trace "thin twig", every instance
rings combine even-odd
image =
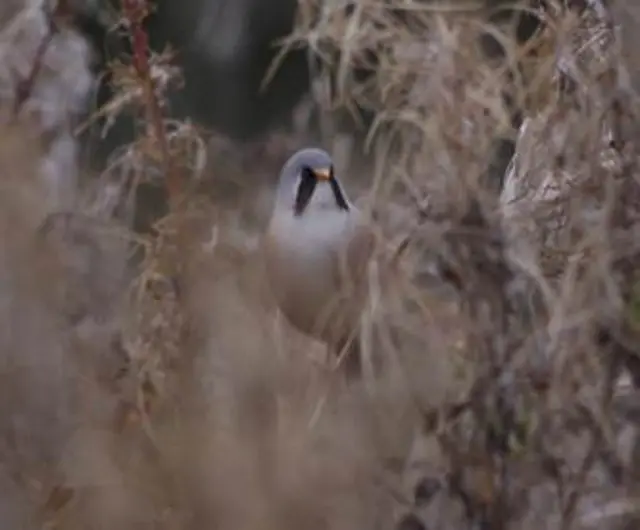
[[[163,117],[160,104],[155,91],[155,83],[152,76],[148,56],[150,52],[148,35],[142,24],[149,12],[149,7],[146,0],[123,0],[123,10],[130,29],[133,52],[133,66],[139,79],[144,92],[144,96],[147,118],[151,126],[155,138],[159,146],[166,174],[166,187],[170,202],[174,203],[178,200],[183,188],[180,173],[176,169],[170,151],[163,123]]]
[[[69,17],[72,11],[70,6],[68,0],[59,0],[54,8],[53,12],[48,12],[43,5],[42,8],[48,23],[48,28],[46,33],[42,38],[36,51],[30,71],[26,78],[19,80],[17,84],[16,93],[13,108],[13,114],[16,118],[23,107],[25,102],[30,98],[43,65],[44,58],[54,38],[59,32],[61,21]]]

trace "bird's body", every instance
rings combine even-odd
[[[325,165],[331,161],[326,154],[318,150],[303,150],[292,157],[284,169],[274,210],[265,239],[266,264],[272,291],[280,309],[290,323],[303,333],[321,340],[337,353],[345,347],[355,351],[348,354],[347,366],[358,366],[357,342],[354,331],[357,327],[365,291],[365,268],[372,249],[373,237],[366,224],[362,222],[361,215],[347,199],[332,173],[325,180],[309,181],[310,192],[305,191],[305,180],[316,177],[295,177],[300,171],[319,170],[318,163]],[[305,197],[304,205],[300,201],[300,194]]]
[[[305,219],[297,219],[285,212],[274,215],[270,227],[268,237],[271,243],[268,248],[268,260],[271,277],[280,308],[294,326],[309,335],[322,334],[321,312],[331,312],[331,304],[336,305],[340,297],[348,287],[349,278],[343,278],[340,269],[340,256],[348,252],[351,238],[358,228],[351,215],[341,212],[313,212]],[[344,317],[338,319],[335,313],[331,318],[344,321]]]

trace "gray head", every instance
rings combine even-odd
[[[351,205],[334,172],[333,162],[329,154],[322,149],[314,148],[306,148],[298,151],[289,158],[281,171],[276,196],[276,208],[286,208],[293,211],[294,215],[299,216],[312,209],[332,209],[346,211],[350,209]]]

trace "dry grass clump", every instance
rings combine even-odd
[[[6,528],[123,528],[154,527],[179,528],[273,526],[361,527],[393,523],[387,481],[379,465],[380,453],[393,454],[398,435],[385,433],[386,421],[373,415],[376,410],[347,396],[320,406],[330,393],[328,376],[309,362],[318,346],[279,327],[268,299],[255,246],[260,213],[244,215],[241,178],[249,174],[273,177],[287,152],[255,159],[220,154],[206,182],[202,177],[207,162],[202,136],[189,123],[175,123],[166,113],[162,89],[177,73],[165,55],[148,50],[139,3],[124,4],[123,20],[132,37],[134,57],[113,65],[117,94],[103,114],[109,117],[125,108],[139,116],[140,135],[134,144],[116,154],[102,175],[75,182],[73,200],[62,205],[48,200],[49,184],[38,166],[49,153],[51,137],[79,130],[72,108],[59,108],[65,125],[52,131],[27,107],[40,102],[41,85],[48,86],[47,65],[66,18],[56,19],[63,3],[57,4],[51,26],[33,40],[44,44],[25,50],[27,81],[20,90],[14,84],[3,101],[2,186],[3,277],[2,376],[3,407],[0,431],[2,502],[0,520]],[[406,414],[392,414],[396,425],[412,428]],[[389,394],[387,407],[396,411],[404,402]],[[244,195],[264,202],[260,191]]]
[[[321,111],[364,108],[375,116],[368,140],[370,160],[366,168],[343,164],[344,182],[376,223],[388,243],[369,266],[370,302],[362,316],[364,352],[384,359],[384,374],[367,374],[359,387],[343,389],[326,365],[323,348],[290,329],[275,313],[263,275],[258,243],[279,168],[292,149],[309,140],[304,132],[239,149],[169,116],[163,90],[180,76],[172,56],[149,48],[143,24],[146,3],[125,0],[120,24],[131,36],[133,56],[112,62],[115,98],[97,114],[110,118],[125,109],[139,118],[137,141],[116,153],[101,175],[72,183],[73,201],[51,202],[51,181],[43,177],[41,162],[52,156],[51,138],[74,138],[76,106],[63,99],[53,114],[28,112],[68,78],[48,66],[69,36],[63,2],[57,3],[51,25],[42,25],[43,12],[30,5],[0,33],[1,53],[20,62],[26,89],[6,82],[0,136],[1,323],[0,328],[0,524],[7,528],[373,528],[604,528],[637,523],[637,460],[635,390],[619,376],[635,367],[635,291],[636,101],[606,8],[597,4],[581,12],[552,3],[538,13],[548,26],[523,48],[516,45],[506,30],[488,25],[484,7],[411,3],[301,1],[298,24],[289,43],[307,42],[321,59],[320,85],[333,87],[315,100]],[[495,138],[512,133],[504,92],[523,108],[524,122],[516,135],[516,153],[500,195],[491,171]],[[489,30],[505,45],[505,59],[487,61],[477,42]],[[28,13],[46,29],[21,45]],[[86,74],[85,55],[67,52],[68,65]]]
[[[434,263],[442,281],[453,285],[466,337],[459,351],[442,344],[438,355],[462,359],[471,382],[456,400],[439,402],[440,413],[424,413],[439,444],[437,483],[445,484],[446,509],[431,497],[424,508],[427,525],[438,516],[437,528],[458,528],[454,506],[463,506],[463,517],[486,528],[529,527],[583,528],[621,523],[607,508],[617,505],[633,519],[634,463],[622,438],[636,427],[619,413],[621,365],[634,371],[637,348],[628,308],[634,306],[636,253],[632,235],[637,228],[636,95],[629,83],[629,66],[621,60],[612,9],[600,3],[577,3],[569,8],[556,1],[536,10],[545,26],[525,46],[516,46],[506,30],[488,26],[484,6],[452,5],[450,9],[425,2],[386,3],[367,1],[348,3],[310,1],[299,10],[299,31],[288,44],[304,41],[315,50],[332,86],[330,106],[365,107],[377,116],[369,138],[376,163],[370,198],[382,219],[389,220],[408,211],[403,225],[408,251],[423,256],[404,270],[412,295],[400,294],[405,301],[430,291],[424,281],[425,263]],[[490,173],[494,144],[511,127],[504,93],[519,105],[525,119],[516,138],[516,151],[501,194],[494,192],[497,176]],[[490,61],[483,57],[477,43],[487,30],[505,46],[505,58]],[[406,312],[385,317],[385,323],[405,320]],[[422,327],[424,338],[436,335],[429,327]]]

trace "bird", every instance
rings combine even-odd
[[[374,232],[361,213],[349,199],[336,173],[332,158],[324,149],[309,147],[297,151],[287,160],[281,171],[275,195],[275,202],[264,240],[264,247],[267,277],[278,307],[290,324],[299,331],[326,344],[335,356],[340,355],[348,381],[361,376],[361,359],[358,336],[360,317],[366,298],[367,265],[373,253],[376,241]]]

